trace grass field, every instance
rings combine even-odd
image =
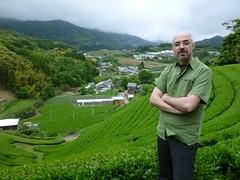
[[[23,111],[23,110],[33,106],[35,102],[35,101],[30,99],[20,100],[14,100],[14,98],[10,99],[6,101],[1,103],[0,108],[0,118],[5,118],[5,115],[10,116],[12,114],[13,118],[14,117],[14,113]]]
[[[118,106],[107,105],[105,106],[95,106],[94,108],[90,106],[86,107],[79,107],[75,104],[50,104],[43,107],[39,110],[40,115],[39,116],[23,120],[22,122],[26,122],[39,123],[39,128],[44,131],[47,131],[61,133],[66,132],[67,129],[82,129],[95,123],[100,122],[106,119],[114,113],[118,107]]]

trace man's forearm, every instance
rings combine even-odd
[[[152,95],[152,97],[150,99],[150,103],[161,110],[167,112],[175,114],[183,114],[185,113],[179,110],[180,109],[175,108],[163,101],[163,99],[161,97]]]
[[[182,112],[187,113],[192,111],[196,108],[200,101],[200,100],[201,99],[196,96],[191,95],[191,93],[188,93],[190,94],[186,97],[172,97],[167,94],[165,94],[162,96],[162,100],[166,103],[174,108],[175,108]]]

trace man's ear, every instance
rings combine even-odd
[[[193,49],[195,49],[196,46],[195,43],[193,43],[192,48]]]

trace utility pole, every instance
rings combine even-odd
[[[92,115],[94,115],[94,103],[92,106]]]

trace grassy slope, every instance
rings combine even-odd
[[[149,103],[149,95],[136,100],[125,106],[119,111],[108,118],[104,121],[100,123],[93,125],[85,130],[77,140],[62,146],[60,151],[53,150],[54,153],[50,153],[46,158],[47,159],[57,158],[62,156],[71,155],[81,152],[98,151],[104,151],[110,148],[122,146],[125,147],[134,144],[134,146],[151,145],[155,142],[156,128],[157,123],[158,119],[158,110],[152,107]]]

